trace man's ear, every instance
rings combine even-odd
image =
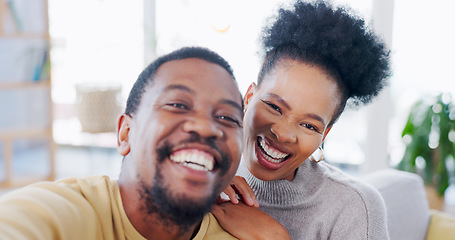
[[[251,83],[244,97],[244,101],[245,111],[247,107],[249,102],[250,102],[251,98],[256,90],[256,86],[257,87],[255,83],[253,83],[255,82]]]
[[[130,116],[124,113],[118,117],[117,128],[117,149],[119,153],[123,156],[126,156],[130,151],[129,136],[130,126],[131,120],[132,120]]]

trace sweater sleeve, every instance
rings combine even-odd
[[[368,186],[368,190],[369,188],[368,194],[363,197],[365,201],[365,206],[367,211],[368,231],[368,240],[388,240],[389,236],[387,226],[387,222],[386,209],[384,201],[382,197],[378,191],[372,187]]]
[[[332,230],[331,239],[370,240],[388,240],[389,238],[387,227],[385,205],[381,196],[378,191],[373,188],[363,184],[359,183],[356,188],[358,196],[353,198],[350,202],[346,204],[343,210],[338,217]]]
[[[54,183],[44,182],[20,189],[9,193],[0,198],[0,239],[74,239],[74,235],[81,239],[92,239],[97,236],[99,226],[94,211],[81,195],[69,189]]]

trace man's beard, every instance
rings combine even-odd
[[[219,182],[216,183],[211,195],[203,199],[199,200],[190,199],[184,194],[172,192],[169,182],[166,182],[162,174],[162,164],[171,153],[172,146],[167,141],[157,149],[158,159],[154,179],[153,186],[148,185],[143,181],[141,181],[141,196],[144,200],[147,213],[150,215],[154,214],[158,215],[161,224],[170,228],[175,225],[179,226],[182,231],[188,231],[190,227],[202,220],[205,214],[210,211],[219,194],[223,189]],[[221,163],[219,163],[219,170],[221,175],[225,175],[229,169],[232,163],[232,159],[227,154],[223,154],[220,150],[222,156]],[[183,142],[200,142],[208,145],[216,149],[218,149],[211,139],[206,139],[204,143],[198,135],[192,135],[191,138]]]

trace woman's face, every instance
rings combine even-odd
[[[253,82],[245,97],[244,137],[246,145],[244,149],[244,161],[251,173],[258,178],[264,180],[270,180],[285,179],[291,181],[294,177],[295,171],[322,143],[329,130],[328,125],[339,103],[339,95],[337,85],[327,74],[318,67],[292,60],[285,60],[277,64],[264,78],[259,88]]]

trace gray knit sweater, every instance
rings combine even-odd
[[[389,239],[386,222],[386,214],[383,200],[378,191],[367,184],[353,178],[324,162],[317,163],[307,160],[298,169],[295,178],[290,182],[286,180],[266,181],[259,180],[250,173],[245,166],[241,163],[237,174],[244,177],[254,191],[260,204],[260,209],[273,217],[287,228],[293,240],[306,239],[375,240],[385,240]]]

